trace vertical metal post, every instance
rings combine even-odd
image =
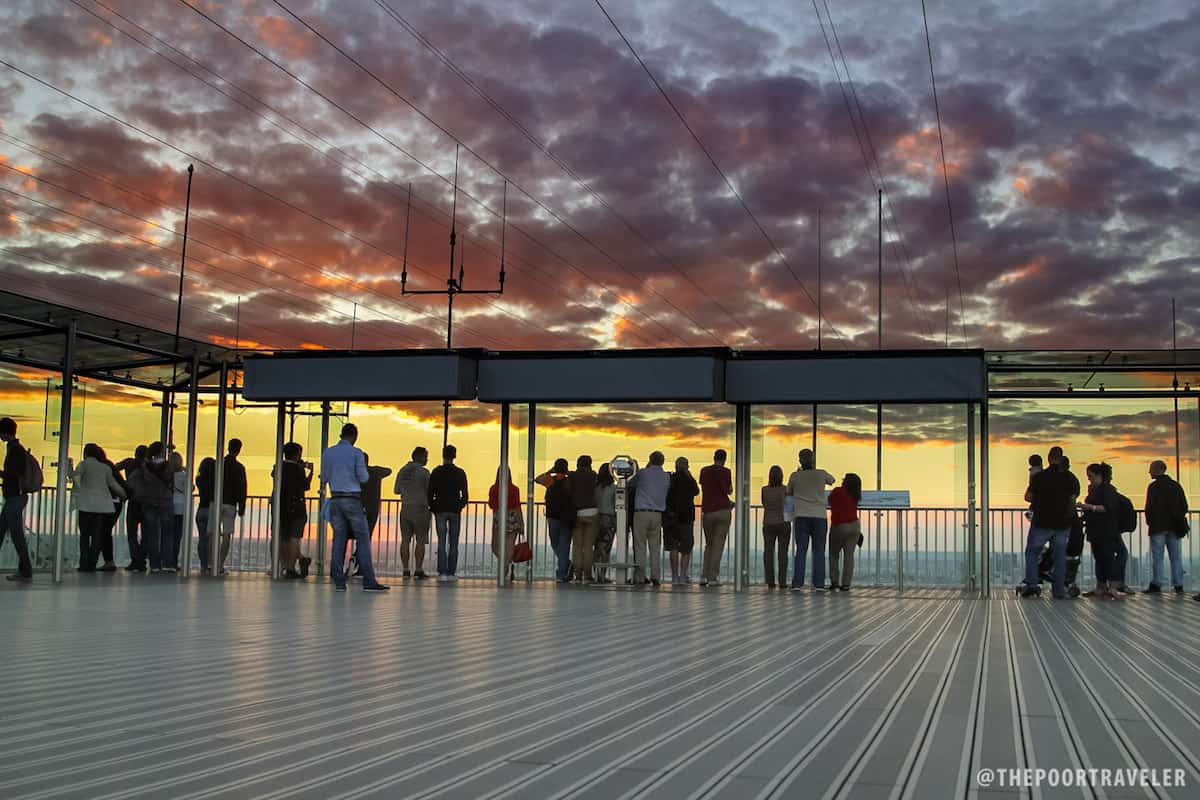
[[[895,512],[897,537],[897,583],[898,591],[902,593],[904,590],[904,559],[905,537],[905,523],[902,510],[897,509]]]
[[[276,428],[274,470],[271,516],[272,542],[271,547],[271,556],[272,560],[270,572],[273,579],[280,579],[280,546],[283,529],[282,516],[283,453],[286,417],[286,407],[284,402],[279,402],[277,409],[277,421]]]
[[[975,407],[973,403],[967,403],[967,475],[966,568],[964,578],[966,591],[973,591],[977,589],[977,576],[975,567],[976,557],[976,474],[975,469],[976,453],[975,430]]]
[[[877,316],[878,334],[877,349],[882,349],[883,318],[883,235],[882,231],[883,223],[883,212],[882,189],[878,189],[878,263],[877,296],[878,307]]]
[[[211,573],[215,576],[221,572],[220,556],[222,528],[222,506],[224,482],[224,466],[226,441],[226,408],[228,388],[229,366],[228,361],[222,360],[219,372],[219,380],[213,497],[211,498],[209,519],[208,523],[210,540],[209,562]]]
[[[735,439],[734,448],[736,464],[734,548],[735,562],[735,592],[745,591],[749,584],[748,544],[750,531],[751,435],[750,427],[751,405],[739,403],[736,407],[735,418]]]
[[[986,598],[991,596],[991,579],[990,556],[991,551],[990,520],[989,453],[989,426],[988,407],[986,396],[980,403],[980,452],[981,542],[980,549],[981,595]]]
[[[501,407],[500,438],[500,463],[497,477],[498,503],[494,525],[497,535],[498,567],[497,584],[500,588],[506,585],[508,565],[507,540],[507,529],[509,466],[509,439],[510,403],[504,402]]]
[[[877,403],[877,411],[876,420],[877,424],[876,439],[876,491],[882,491],[882,405]],[[885,516],[883,511],[878,510],[874,512],[876,529],[876,569],[877,583],[881,582],[882,554],[882,536]]]
[[[818,417],[818,406],[813,403],[812,410],[812,421],[811,448],[815,457],[817,453],[817,439]],[[789,525],[792,523],[789,519]]]
[[[537,472],[535,463],[536,457],[536,404],[530,403],[528,407],[527,438],[527,469],[526,492],[526,532],[531,548],[534,546],[535,514],[536,509],[535,500],[535,479]],[[527,579],[532,583],[535,562],[530,562]]]
[[[192,359],[188,399],[188,417],[185,448],[185,460],[187,500],[184,521],[184,538],[181,549],[180,570],[184,578],[189,578],[192,548],[192,535],[193,521],[196,511],[196,499],[192,489],[195,481],[196,459],[196,442],[199,406],[198,394],[200,361],[199,354],[195,352]]]
[[[171,444],[171,426],[172,408],[174,401],[174,394],[173,389],[163,391],[161,400],[160,419],[160,433],[159,440],[165,446]]]
[[[817,309],[818,314],[817,341],[817,351],[822,350],[823,317],[822,310],[823,290],[822,253],[823,249],[822,238],[822,211],[818,208],[817,221]]]
[[[318,513],[317,532],[317,575],[325,575],[326,542],[328,529],[326,520]],[[321,422],[320,445],[321,459],[329,447],[330,425],[330,404],[327,400],[321,403]],[[324,508],[327,497],[326,485],[324,481],[319,481],[318,503],[319,510]],[[424,567],[420,564],[418,570]]]
[[[66,330],[63,362],[62,367],[62,385],[59,432],[57,478],[54,514],[54,560],[52,574],[54,583],[62,582],[64,543],[69,506],[68,487],[70,448],[73,387],[73,363],[77,326],[77,322],[72,319]]]

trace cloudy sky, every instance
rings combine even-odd
[[[1178,296],[1184,341],[1189,336],[1197,253],[1200,8],[1185,2],[928,3],[960,264],[955,273],[920,2],[809,3],[612,0],[604,5],[754,213],[746,213],[593,0],[495,2],[78,0],[14,0],[4,4],[0,75],[0,269],[29,293],[170,329],[173,324],[187,164],[196,164],[183,325],[187,335],[280,347],[350,345],[369,347],[432,345],[444,338],[444,300],[400,296],[406,243],[410,289],[445,287],[456,142],[462,140],[457,225],[468,287],[494,285],[504,238],[507,281],[504,296],[460,298],[455,344],[518,347],[731,345],[808,348],[817,341],[816,215],[823,219],[823,336],[827,347],[871,347],[875,341],[876,186],[885,186],[884,345],[1151,346],[1167,341],[1170,297]],[[506,175],[508,227],[501,229]]]
[[[445,298],[401,295],[404,263],[410,289],[444,289],[452,212],[468,289],[495,286],[504,241],[505,293],[457,300],[455,345],[560,348],[708,345],[810,348],[817,344],[817,294],[826,348],[876,346],[876,188],[885,187],[884,342],[887,347],[1159,347],[1169,343],[1169,299],[1179,298],[1181,345],[1194,343],[1200,173],[1200,7],[1184,2],[928,2],[958,255],[955,269],[920,2],[611,0],[603,5],[745,202],[733,194],[594,0],[467,3],[387,0],[8,0],[0,11],[0,270],[17,291],[170,331],[174,324],[187,164],[195,165],[183,319],[184,335],[248,347],[413,347],[445,342]],[[1012,499],[1019,502],[1022,458],[1055,430],[1071,430],[1080,456],[1128,459],[1127,480],[1140,482],[1144,459],[1169,451],[1171,414],[1159,407],[1045,405],[996,410],[995,436],[1011,449]],[[933,408],[888,417],[887,461],[962,472],[960,420]],[[593,438],[569,446],[606,453],[636,436],[648,450],[661,427],[654,410],[615,409],[600,415],[562,409],[559,436],[586,430]],[[873,473],[873,414],[833,408],[823,422],[851,469]],[[96,429],[123,448],[154,434],[156,414],[145,398],[96,396],[90,414],[111,403],[111,421]],[[436,408],[392,413],[388,448],[405,454],[414,437],[436,437]],[[723,417],[701,414],[666,444],[697,457],[728,434]],[[765,417],[766,459],[791,464],[793,446],[811,436],[803,421]],[[5,373],[4,398],[34,425],[45,414],[36,375]],[[490,412],[463,410],[461,420],[492,440]],[[823,286],[817,293],[817,212],[822,218]],[[930,503],[954,500],[946,486],[925,495]],[[457,139],[460,191],[453,199]]]

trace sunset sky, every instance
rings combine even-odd
[[[462,142],[457,228],[468,288],[494,285],[505,240],[506,292],[457,301],[454,345],[510,349],[710,346],[807,349],[817,346],[817,212],[822,213],[824,348],[876,347],[876,187],[885,186],[884,347],[1123,348],[1170,346],[1170,299],[1177,299],[1179,345],[1195,346],[1200,198],[1200,7],[1183,0],[927,3],[959,257],[955,270],[920,3],[850,0],[833,4],[691,0],[612,0],[604,5],[751,209],[749,216],[592,0],[461,2],[262,0],[8,0],[0,15],[0,274],[7,289],[165,331],[174,325],[187,164],[195,164],[182,327],[184,336],[247,348],[441,347],[445,338],[445,299],[400,294],[405,250],[410,289],[445,287],[456,139]],[[1117,462],[1117,481],[1138,497],[1148,459],[1175,455],[1171,401],[1003,402],[993,407],[995,503],[1018,504],[1027,454],[1062,442],[1078,466],[1101,456]],[[575,408],[546,409],[544,458],[660,449],[703,466],[713,446],[732,446],[732,408]],[[960,409],[894,407],[885,414],[884,488],[910,488],[920,504],[960,504],[965,494],[965,415]],[[83,435],[119,454],[157,435],[157,410],[139,393],[89,383]],[[440,409],[436,405],[353,408],[373,460],[399,467],[414,444],[439,444]],[[825,466],[874,481],[874,409],[823,408],[819,448]],[[795,464],[795,450],[810,441],[809,410],[768,408],[756,425],[755,469]],[[44,454],[45,374],[0,369],[0,412],[18,417]],[[485,489],[496,459],[495,408],[468,405],[455,415],[465,463]],[[230,419],[263,490],[273,434],[272,412],[245,410]],[[1200,491],[1198,410],[1193,398],[1183,408],[1181,439],[1185,485]],[[506,176],[508,227],[499,224]]]

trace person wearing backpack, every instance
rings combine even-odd
[[[3,466],[3,507],[0,511],[0,547],[6,536],[11,536],[18,558],[18,572],[6,577],[8,581],[31,582],[33,571],[25,535],[23,518],[29,492],[40,490],[40,469],[33,457],[20,443],[17,437],[17,425],[13,419],[6,417],[0,420],[0,440],[7,444]]]
[[[1094,590],[1085,592],[1083,596],[1111,599],[1122,599],[1117,589],[1124,583],[1123,575],[1118,576],[1118,545],[1122,544],[1120,531],[1121,511],[1120,495],[1112,484],[1112,470],[1110,465],[1103,463],[1093,463],[1088,466],[1086,472],[1089,483],[1088,495],[1077,507],[1083,512],[1088,541],[1091,543],[1095,564],[1096,586]]]
[[[1149,535],[1152,564],[1152,579],[1145,593],[1158,594],[1162,592],[1164,551],[1170,556],[1172,585],[1176,594],[1184,594],[1184,564],[1181,551],[1182,539],[1190,532],[1187,518],[1188,506],[1185,494],[1179,484],[1167,474],[1167,466],[1164,461],[1156,460],[1150,464],[1149,473],[1152,479],[1147,491],[1145,506],[1146,527]]]

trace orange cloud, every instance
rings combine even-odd
[[[272,48],[291,58],[305,58],[312,52],[312,42],[310,38],[303,35],[285,19],[277,16],[266,16],[256,20],[255,27],[261,39]]]

